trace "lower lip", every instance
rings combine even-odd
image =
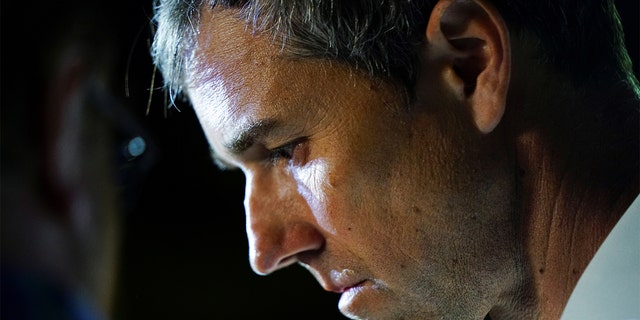
[[[340,298],[339,305],[339,309],[345,311],[352,309],[354,305],[354,301],[358,295],[361,295],[363,291],[367,289],[364,281],[350,287],[346,288],[343,292]]]

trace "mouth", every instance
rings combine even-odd
[[[339,293],[355,293],[361,290],[363,287],[366,280],[362,280],[362,281],[356,283],[350,286],[345,287],[340,290]]]
[[[359,275],[352,269],[332,270],[327,274],[323,274],[306,264],[302,263],[300,264],[314,275],[325,291],[337,293],[342,295],[341,299],[350,300],[360,292],[364,290],[367,285],[368,280]]]
[[[338,308],[341,312],[341,313],[350,318],[357,319],[371,318],[371,316],[379,306],[376,301],[380,302],[380,292],[374,281],[364,280],[343,288],[338,304]]]
[[[355,277],[357,276],[354,271],[350,269],[344,269],[340,271],[332,270],[330,273],[330,281],[325,281],[325,290],[337,293],[344,293],[357,288],[361,286],[365,281]]]
[[[374,280],[370,278],[366,278],[361,274],[351,269],[332,270],[328,273],[323,274],[310,267],[305,265],[316,277],[326,291],[332,292],[340,294],[340,298],[338,303],[338,307],[343,314],[351,318],[357,318],[357,315],[365,312],[369,303],[367,301],[376,296],[379,286],[378,281]]]

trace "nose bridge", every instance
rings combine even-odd
[[[265,275],[296,262],[298,253],[320,249],[324,243],[324,238],[311,220],[307,219],[309,208],[299,194],[292,179],[286,180],[276,177],[271,173],[253,173],[247,175],[247,182],[244,201],[246,218],[246,230],[249,243],[249,256],[252,268],[256,273]]]

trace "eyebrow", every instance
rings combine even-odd
[[[278,122],[273,119],[263,119],[258,121],[252,122],[244,126],[239,131],[234,137],[227,142],[222,143],[225,148],[235,155],[239,155],[243,153],[256,143],[256,141],[267,135],[274,130],[278,126]],[[224,159],[212,148],[210,148],[211,157],[212,157],[217,167],[222,170],[226,170],[235,168],[237,167]]]
[[[263,119],[258,121],[252,122],[244,126],[240,130],[231,140],[223,144],[232,154],[242,154],[260,139],[267,135],[277,127],[278,122],[273,119]]]

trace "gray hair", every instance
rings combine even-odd
[[[416,78],[417,62],[417,48],[423,41],[428,17],[436,0],[169,0],[154,0],[154,21],[158,27],[154,37],[151,54],[164,79],[164,86],[174,99],[183,91],[185,59],[190,52],[196,32],[200,9],[204,6],[238,9],[241,18],[256,32],[266,32],[282,41],[284,51],[292,56],[335,60],[366,71],[371,75],[396,81],[409,89]],[[597,82],[601,85],[610,81],[632,83],[637,82],[631,72],[631,61],[626,51],[620,20],[612,0],[567,0],[545,1],[517,0],[495,0],[494,4],[501,13],[510,27],[512,37],[528,33],[540,42],[540,61],[551,64],[578,83]]]
[[[152,57],[164,78],[165,86],[174,96],[182,92],[184,83],[184,63],[194,41],[199,10],[204,4],[211,7],[238,8],[241,16],[255,31],[269,33],[280,40],[286,53],[296,57],[320,58],[336,60],[365,70],[373,76],[390,76],[402,82],[409,82],[414,78],[415,54],[413,47],[420,43],[422,34],[415,24],[426,25],[426,19],[420,14],[428,11],[418,6],[417,1],[357,0],[342,1],[310,0],[301,1],[217,0],[156,0],[154,20],[158,26],[152,48]]]

